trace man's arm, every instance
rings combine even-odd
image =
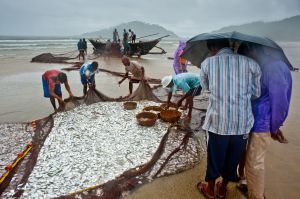
[[[169,107],[172,96],[172,91],[169,91],[168,94],[167,102],[167,106],[166,109],[170,108]]]
[[[73,95],[71,91],[70,87],[68,83],[68,81],[67,81],[63,84],[65,84],[65,87],[68,92],[71,98],[72,96],[73,98]]]
[[[257,64],[256,63],[253,67],[252,72],[252,99],[254,99],[258,98],[261,94],[261,80],[260,82],[261,77],[261,73],[260,66]]]
[[[95,88],[96,84],[95,86],[95,74],[91,76],[88,80],[89,89],[90,88]]]
[[[208,77],[208,71],[206,61],[205,61],[201,64],[200,75],[200,82],[203,89],[204,90],[209,90]]]
[[[120,84],[125,80],[125,79],[129,77],[128,72],[126,72],[125,76],[117,83]]]
[[[62,103],[64,102],[63,99],[54,92],[55,87],[51,88],[49,84],[49,92],[51,96],[57,99]]]
[[[190,90],[177,102],[177,106],[180,107],[184,99],[191,95],[192,94],[192,90]]]
[[[142,74],[142,78],[140,79],[144,80],[145,74],[145,72],[144,67],[141,67]]]

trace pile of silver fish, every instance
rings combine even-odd
[[[104,183],[110,180],[114,179],[128,169],[136,167],[150,160],[152,156],[157,149],[164,134],[167,132],[168,124],[157,120],[156,124],[152,127],[143,127],[138,124],[135,117],[145,106],[160,105],[153,102],[144,101],[138,103],[137,109],[133,110],[124,110],[122,102],[102,102],[87,106],[82,105],[70,111],[57,114],[54,119],[54,125],[40,152],[35,166],[27,182],[23,188],[24,192],[21,198],[51,198],[67,194],[81,190],[88,187]]]
[[[19,153],[26,149],[27,144],[32,141],[33,131],[31,125],[23,123],[11,123],[6,124],[1,124],[0,127],[0,177],[6,172],[5,168],[7,164],[12,164],[17,157]]]

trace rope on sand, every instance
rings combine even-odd
[[[5,167],[6,173],[4,173],[0,179],[0,186],[6,178],[11,172],[18,164],[28,153],[32,148],[32,143],[29,143],[26,148],[26,149],[19,153],[17,157],[13,163],[14,164],[8,165]]]

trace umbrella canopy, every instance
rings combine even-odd
[[[207,47],[207,41],[210,40],[229,39],[230,42],[234,51],[236,52],[239,45],[243,42],[248,42],[263,46],[271,49],[276,51],[279,57],[288,65],[291,70],[293,67],[288,60],[285,55],[281,47],[272,40],[268,38],[256,36],[249,35],[233,31],[234,32],[216,33],[206,33],[200,34],[188,40],[182,56],[196,66],[200,67],[201,62],[209,55],[209,51]]]

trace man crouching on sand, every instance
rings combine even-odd
[[[138,63],[130,61],[128,57],[124,56],[122,58],[122,62],[125,67],[126,73],[124,77],[121,81],[118,82],[119,86],[127,77],[129,80],[129,91],[131,95],[132,93],[133,87],[133,83],[138,83],[142,80],[144,80],[144,76],[145,72],[144,71],[144,67],[140,66]],[[130,75],[129,77],[129,71],[133,76],[131,77]]]
[[[191,120],[192,111],[193,105],[193,98],[196,96],[200,95],[202,88],[200,85],[200,75],[192,73],[183,73],[173,76],[165,76],[162,80],[162,84],[163,88],[167,89],[169,94],[168,93],[168,98],[167,105],[169,106],[170,101],[172,97],[172,93],[176,91],[177,89],[181,89],[186,94],[177,102],[177,106],[180,107],[184,99],[186,99],[186,105],[184,108],[186,109],[188,105],[189,110],[188,111],[187,120]]]
[[[55,102],[55,97],[58,101],[59,105],[64,105],[64,102],[62,98],[61,85],[59,84],[65,84],[65,87],[71,97],[73,97],[70,87],[67,80],[67,75],[64,73],[60,71],[56,70],[47,70],[42,76],[43,87],[44,95],[45,98],[50,98],[50,101],[55,111],[57,111],[56,105]]]

